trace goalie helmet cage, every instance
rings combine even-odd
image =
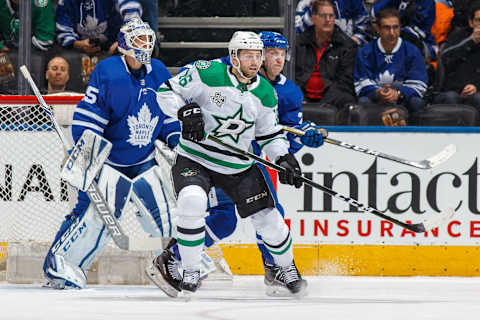
[[[41,281],[43,259],[64,218],[71,210],[75,204],[77,192],[60,178],[61,165],[64,158],[63,146],[49,118],[41,109],[35,96],[0,96],[0,271],[8,281],[23,283]],[[151,252],[121,252],[111,241],[108,248],[102,254],[102,258],[107,256],[139,262],[135,267],[141,275],[140,279],[122,278],[122,273],[128,274],[128,270],[112,271],[116,273],[114,281],[98,279],[99,282],[116,283],[147,283],[141,267],[151,259]],[[46,103],[53,108],[58,122],[63,126],[70,125],[74,108],[83,96],[45,96]],[[134,206],[129,202],[120,223],[127,235],[145,233],[136,219]],[[91,267],[97,269],[99,262]],[[100,277],[100,270],[95,274]],[[113,266],[103,266],[108,269]],[[10,266],[16,270],[9,270]],[[103,265],[109,262],[102,261]]]
[[[35,96],[0,96],[0,254],[0,279],[15,283],[30,283],[41,282],[43,277],[42,265],[44,257],[65,216],[69,213],[75,204],[77,192],[60,178],[61,165],[64,158],[63,146],[49,118],[41,109]],[[136,252],[119,250],[111,240],[108,246],[92,266],[87,274],[90,283],[137,284],[151,284],[144,274],[144,268],[153,258],[152,252]],[[52,107],[57,121],[63,127],[70,126],[75,106],[84,96],[44,96],[46,103]],[[127,235],[145,234],[135,216],[136,209],[131,202],[127,206],[119,223]],[[211,254],[216,262],[223,257],[219,246],[214,246],[215,255]],[[208,277],[215,279],[231,278],[222,273]],[[70,136],[66,129],[66,137]]]

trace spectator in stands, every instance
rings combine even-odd
[[[57,40],[63,47],[68,48],[72,47],[91,56],[95,55],[99,55],[101,51],[106,51],[111,56],[117,48],[116,37],[123,22],[129,20],[134,17],[140,18],[142,13],[141,7],[137,0],[64,0],[59,2],[56,11],[57,22],[56,26],[57,30]]]
[[[303,91],[306,101],[327,104],[340,108],[349,103],[355,102],[353,86],[353,68],[357,49],[355,44],[334,22],[335,16],[333,3],[328,0],[314,0],[312,4],[312,19],[313,25],[307,28],[304,32],[297,36],[296,43],[295,81]]]
[[[31,24],[32,28],[32,45],[36,50],[46,51],[53,45],[55,33],[55,24],[54,11],[50,0],[31,0],[32,4],[31,10],[32,10]],[[18,48],[20,19],[19,21],[19,0],[0,0],[0,38],[4,40],[0,42],[0,51],[8,51],[12,49]]]
[[[356,60],[354,74],[354,84],[359,104],[364,104],[403,105],[411,112],[417,112],[425,106],[423,96],[427,88],[427,74],[425,65],[420,51],[417,47],[400,37],[400,14],[395,8],[386,8],[377,13],[377,22],[375,26],[379,35],[378,39],[359,49]]]
[[[152,30],[156,33],[158,29],[158,0],[138,0],[142,7],[143,17],[142,17],[144,22],[145,20],[149,25]]]
[[[367,27],[369,23],[369,17],[362,0],[333,0],[335,15],[335,24],[338,26],[359,45],[365,44],[371,39],[367,32]],[[301,0],[297,3],[295,22],[297,34],[300,34],[313,24],[311,7],[312,5],[312,0]]]
[[[417,46],[421,51],[425,61],[428,62],[435,60],[437,48],[431,29],[435,19],[435,5],[434,0],[379,0],[374,5],[372,9],[372,16],[378,18],[378,12],[385,8],[395,8],[399,11],[401,24],[402,27],[401,34],[402,39],[406,40]]]
[[[153,52],[151,57],[157,57],[159,54],[159,49],[160,37],[158,31],[158,15],[159,11],[158,4],[158,0],[138,0],[142,7],[143,17],[142,15],[142,20],[147,22],[152,30],[156,33],[157,37],[156,38],[156,44]]]
[[[64,58],[59,56],[54,56],[48,63],[46,72],[45,77],[47,81],[48,85],[48,94],[52,94],[66,91],[66,86],[68,81],[70,77],[69,70],[69,64]]]
[[[460,29],[469,27],[468,22],[470,9],[472,5],[477,0],[451,0],[454,12],[454,14],[453,18],[451,22],[451,30],[455,32],[455,29],[460,28]]]
[[[452,19],[454,18],[454,14],[453,3],[449,0],[435,0],[435,15],[436,15],[434,23],[431,29],[432,34],[440,51],[440,47],[446,40],[451,28]]]
[[[441,54],[441,60],[444,71],[444,78],[441,84],[440,90],[444,91],[434,98],[435,103],[457,104],[461,103],[471,105],[480,110],[480,94],[478,90],[480,87],[480,2],[474,2],[472,6],[468,20],[469,27],[461,28],[454,31],[448,36],[445,47]]]

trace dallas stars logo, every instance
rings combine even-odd
[[[211,132],[217,137],[221,138],[219,137],[227,136],[231,138],[235,143],[238,143],[240,137],[243,133],[254,125],[254,121],[248,121],[243,118],[243,109],[242,104],[237,111],[233,116],[228,116],[224,118],[219,116],[212,115],[219,125]]]

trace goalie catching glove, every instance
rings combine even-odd
[[[301,170],[298,162],[292,154],[288,153],[282,156],[277,159],[276,164],[281,166],[286,169],[278,172],[280,183],[293,185],[297,188],[301,188],[303,181],[296,176],[301,176]]]
[[[178,110],[178,118],[182,124],[182,138],[188,140],[197,142],[203,140],[204,134],[204,122],[201,110],[197,103],[191,103],[184,106]]]

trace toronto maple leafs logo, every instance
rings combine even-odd
[[[158,115],[152,119],[152,116],[147,104],[144,103],[137,116],[130,115],[127,120],[130,132],[129,139],[126,141],[134,146],[138,146],[140,147],[148,145],[151,141],[153,132],[158,122],[159,118]]]
[[[376,80],[376,81],[379,86],[383,86],[387,84],[392,84],[394,80],[394,74],[390,73],[388,69],[384,72],[379,74],[379,75]]]
[[[212,102],[216,104],[219,108],[225,103],[226,99],[226,97],[221,95],[221,92],[215,92],[215,94],[214,95],[210,97]]]
[[[233,116],[222,117],[213,115],[214,119],[217,121],[218,125],[212,132],[214,136],[219,137],[225,136],[229,137],[236,143],[238,143],[240,137],[246,130],[250,128],[254,125],[254,121],[247,121],[243,116],[243,109],[242,104]]]
[[[83,39],[87,38],[90,39],[99,39],[102,43],[109,39],[104,35],[107,28],[107,22],[105,21],[98,23],[98,18],[90,16],[86,16],[86,18],[81,21],[77,26],[78,33],[82,36]]]

